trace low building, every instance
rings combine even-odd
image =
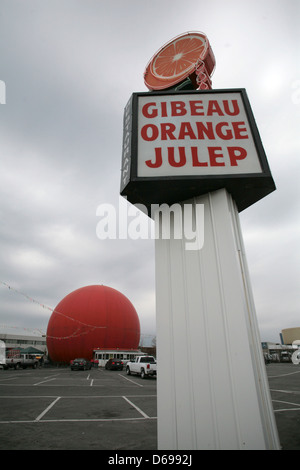
[[[4,342],[6,346],[6,350],[8,351],[12,349],[22,349],[33,348],[37,349],[41,351],[45,354],[47,354],[46,337],[42,336],[31,336],[21,335],[5,334],[0,332],[0,339]]]
[[[264,358],[266,363],[275,362],[291,362],[292,354],[299,348],[296,346],[283,344],[267,342],[262,342],[262,346]]]
[[[134,361],[136,356],[139,355],[143,355],[144,353],[139,350],[132,350],[134,349],[129,350],[111,349],[110,350],[98,349],[94,349],[93,352],[93,362],[97,363],[99,367],[104,367],[106,363],[109,359],[113,359],[113,358],[122,360],[125,363],[129,361]]]
[[[283,329],[281,334],[282,334],[283,343],[288,345],[292,345],[294,341],[300,341],[300,327],[292,327],[294,328],[289,328]]]

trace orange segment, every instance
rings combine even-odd
[[[199,62],[203,63],[209,76],[212,74],[215,66],[215,59],[207,37],[203,33],[197,32],[188,32],[176,37],[163,46],[152,58],[147,65],[144,74],[144,81],[149,90],[161,90],[172,87],[182,82],[189,76],[196,89],[197,85],[196,78],[196,66]]]
[[[153,75],[160,79],[170,79],[180,77],[182,74],[193,70],[198,59],[202,56],[206,49],[205,40],[200,36],[190,35],[190,36],[177,38],[170,44],[161,49],[154,59],[152,65],[152,69]]]

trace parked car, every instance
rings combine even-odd
[[[134,361],[133,362],[129,361],[126,365],[126,373],[127,375],[131,375],[131,373],[139,374],[143,379],[150,376],[156,376],[157,374],[157,368],[156,359],[152,356],[136,356]]]
[[[5,369],[10,368],[20,369],[21,368],[25,369],[28,367],[35,369],[38,367],[39,362],[34,355],[18,353],[18,354],[12,357],[10,357],[6,358],[6,362]]]
[[[113,358],[108,360],[105,365],[105,369],[110,370],[123,370],[123,363],[121,360]]]
[[[90,370],[91,368],[91,363],[87,360],[83,358],[77,358],[72,361],[71,362],[71,370]]]

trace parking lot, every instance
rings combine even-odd
[[[46,368],[33,370],[0,370],[0,450],[32,449],[125,450],[157,450],[156,378],[143,379],[135,375],[127,376],[124,371],[110,371],[103,369],[92,369],[88,371],[72,371],[68,368]],[[266,366],[278,430],[283,450],[300,450],[300,366],[289,364],[270,364]]]
[[[126,376],[125,371],[108,371],[104,369],[92,369],[88,371],[72,371],[68,368],[44,368],[46,369],[0,370],[0,449],[81,449],[108,450],[112,449],[127,450],[157,449],[156,430],[156,378],[141,379],[137,376]]]
[[[281,445],[283,450],[300,450],[300,366],[289,363],[274,363],[266,366],[275,417]]]

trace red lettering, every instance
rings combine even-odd
[[[181,124],[180,131],[178,137],[178,139],[184,139],[186,136],[190,138],[191,139],[196,139],[196,136],[194,132],[190,123],[188,122],[184,122]]]
[[[176,138],[173,133],[176,129],[176,127],[174,124],[170,123],[161,123],[161,139],[163,140],[167,140],[168,136],[170,140],[175,140]]]
[[[215,113],[216,113],[220,116],[223,116],[224,114],[221,109],[217,101],[218,100],[211,100],[208,102],[207,115],[210,116]]]
[[[216,125],[216,133],[221,139],[228,140],[233,138],[233,134],[231,130],[227,128],[227,129],[224,134],[222,131],[222,128],[226,126],[229,126],[227,122],[221,122]]]
[[[222,147],[207,147],[209,156],[209,161],[200,161],[199,148],[195,146],[190,148],[189,159],[191,155],[192,167],[208,167],[209,165],[212,167],[224,167],[225,165],[223,151]],[[187,158],[186,154],[187,150],[185,147],[167,147],[167,161],[171,167],[179,168],[185,166],[187,162]],[[227,147],[231,167],[232,166],[238,166],[239,162],[247,157],[247,151],[241,147]],[[155,155],[153,160],[149,159],[144,162],[148,167],[153,169],[161,167],[163,163],[163,149],[159,147],[154,149]]]
[[[191,147],[192,161],[193,167],[206,167],[208,166],[208,162],[200,162],[198,158],[198,148],[196,147]]]
[[[145,161],[145,163],[148,167],[153,168],[157,168],[161,166],[162,164],[162,149],[160,148],[155,148],[155,156],[156,158],[154,162],[153,162],[150,160]]]
[[[150,124],[143,126],[143,128],[141,130],[141,135],[143,139],[143,140],[150,141],[156,140],[159,134],[159,131],[156,125]],[[151,129],[151,135],[148,135],[148,129]]]
[[[234,132],[235,138],[238,139],[245,139],[249,138],[248,136],[246,126],[245,128],[245,122],[233,122],[232,124]],[[243,135],[240,133],[245,132],[246,132],[246,135]],[[240,126],[244,126],[243,128],[240,128]]]
[[[174,147],[168,147],[168,160],[170,165],[174,167],[181,167],[185,165],[186,163],[185,147],[178,147],[179,153],[179,162],[176,162],[175,159],[175,151]]]
[[[171,116],[184,116],[189,112],[191,116],[205,116],[203,115],[211,116],[215,114],[222,116],[227,115],[232,116],[236,116],[240,114],[240,110],[238,100],[222,100],[222,104],[217,101],[219,100],[209,100],[206,107],[201,100],[191,100],[186,104],[185,101],[172,101],[169,103],[165,101],[159,102],[150,102],[145,104],[142,108],[142,113],[144,117],[152,119],[159,115],[162,117],[167,117],[171,112]]]
[[[207,127],[205,127],[205,123],[201,122],[196,122],[197,129],[198,135],[198,139],[203,139],[205,138],[203,134],[204,132],[208,138],[211,139],[215,139],[212,123],[213,122],[207,122]]]
[[[233,115],[238,115],[240,112],[237,100],[231,100],[231,102],[233,106],[233,110],[230,110],[229,108],[229,104],[228,100],[223,100],[223,104],[225,113],[228,115],[235,116]]]
[[[208,148],[210,163],[211,166],[225,166],[225,163],[223,162],[217,162],[217,158],[222,158],[224,157],[222,153],[221,154],[215,153],[219,151],[223,152],[222,151],[222,147],[208,147]]]
[[[161,112],[162,110],[161,116],[163,117],[167,117],[167,103],[165,102],[161,102]]]
[[[203,106],[202,101],[191,101],[189,102],[190,104],[191,114],[192,116],[197,115],[204,115],[203,108]]]
[[[228,147],[228,151],[231,164],[231,166],[236,166],[238,165],[237,160],[241,160],[247,157],[247,152],[244,148],[238,147]]]
[[[142,109],[142,114],[147,118],[153,118],[157,116],[158,114],[158,112],[156,108],[149,112],[149,108],[152,106],[156,107],[156,103],[154,102],[150,102],[145,104]]]
[[[182,116],[186,114],[187,112],[185,107],[185,103],[182,101],[172,101],[171,104],[171,115],[174,116]]]

